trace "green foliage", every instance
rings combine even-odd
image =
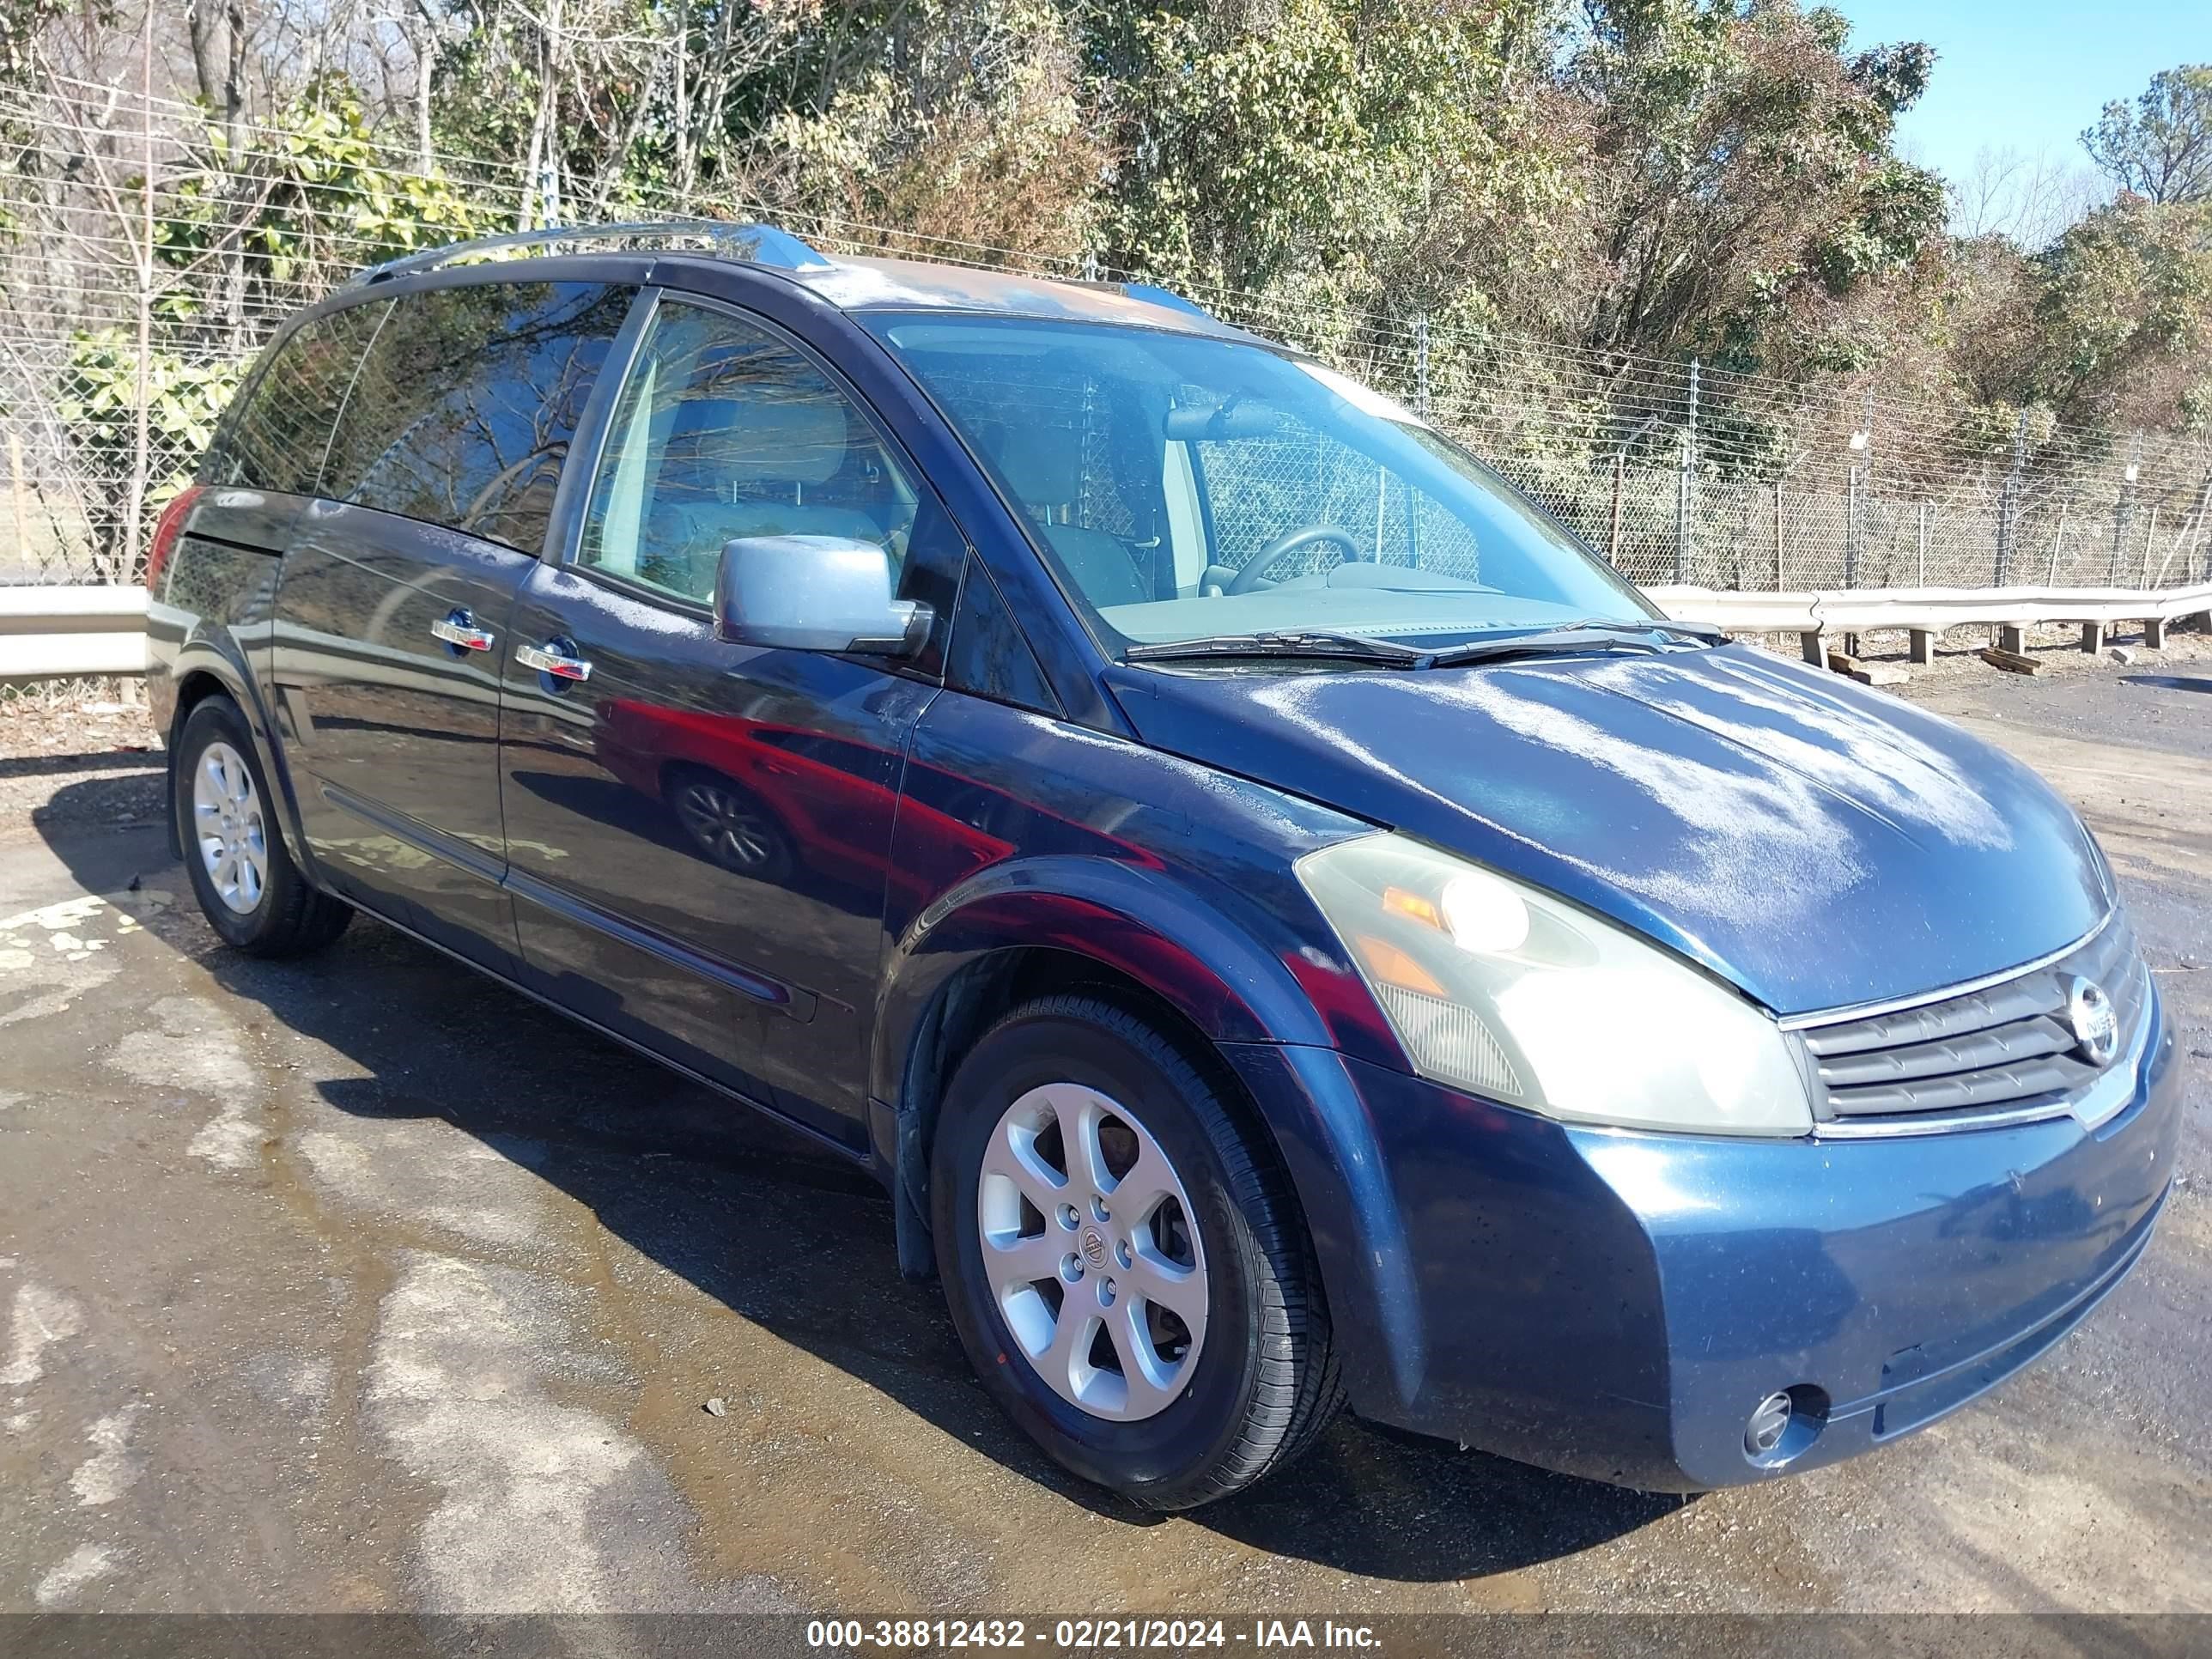
[[[159,261],[170,285],[156,319],[163,379],[374,260],[556,211],[569,222],[685,211],[778,216],[828,244],[1132,274],[1159,279],[1410,396],[1407,321],[1429,319],[1429,388],[1437,408],[1480,410],[1486,444],[1569,479],[1608,469],[1625,409],[1688,362],[1819,387],[1876,375],[1969,405],[1961,441],[2002,454],[2025,409],[2112,428],[2211,422],[2212,67],[2173,69],[2084,135],[2093,155],[2135,195],[2079,222],[2045,252],[1945,236],[1945,183],[1897,154],[1895,127],[1940,70],[1927,45],[1857,40],[1842,8],[1787,0],[473,0],[393,11],[374,45],[334,40],[299,63],[401,65],[388,84],[267,58],[271,113],[235,128],[213,117],[159,176]],[[23,44],[118,28],[97,0],[0,0],[0,79],[24,67]],[[1783,463],[1791,416],[1753,419],[1717,389],[1703,411],[1711,465],[1757,474]],[[88,335],[67,374],[90,443],[107,442],[131,397]],[[458,179],[428,164],[407,67],[427,54],[428,148],[467,158]],[[39,133],[25,131],[9,163],[45,187]],[[1528,336],[1576,348],[1571,362],[1547,362]]]
[[[2162,205],[2138,198],[2126,198],[2072,228],[2039,263],[2041,285],[2035,316],[2045,345],[2038,368],[2040,391],[2076,419],[2104,413],[2132,386],[2164,371],[2185,374],[2212,344],[2212,204]]]
[[[149,483],[149,499],[157,504],[183,487],[212,434],[214,425],[243,378],[245,362],[187,357],[158,349],[147,361],[143,401],[156,467]],[[76,334],[58,390],[55,413],[76,448],[109,458],[125,458],[136,453],[141,381],[136,334],[123,328]]]
[[[1947,208],[1946,188],[1939,176],[1900,161],[1886,161],[1857,181],[1854,207],[1849,216],[1809,249],[1809,259],[1831,295],[1843,296],[1864,278],[1902,272],[1911,267],[1941,230]]]
[[[945,34],[935,51],[901,54],[849,76],[820,111],[787,108],[765,117],[753,164],[768,171],[772,193],[813,213],[888,228],[896,234],[1001,250],[1006,258],[1057,260],[1079,258],[1091,245],[1098,215],[1098,185],[1108,160],[1086,118],[1076,44],[1059,9],[1043,0],[976,0],[958,8],[923,7]]]
[[[2185,387],[2177,400],[2179,429],[2197,436],[2212,435],[2212,376],[2207,376]]]
[[[114,13],[109,0],[0,0],[0,84],[16,85],[30,80],[33,64],[32,46],[40,33],[62,20],[76,17],[91,27],[108,27],[113,23]]]
[[[1895,119],[1924,89],[1933,58],[1923,46],[1881,47],[1847,58],[1843,20],[1828,9],[1802,13],[1784,0],[1741,8],[1722,0],[1593,0],[1591,35],[1569,62],[1571,82],[1591,109],[1598,173],[1590,187],[1602,282],[1591,305],[1590,340],[1597,344],[1717,360],[1741,371],[1801,374],[1838,319],[1839,307],[1875,286],[1902,281],[1940,234],[1945,204],[1940,179],[1898,159],[1889,149]]]
[[[156,258],[173,269],[202,264],[227,238],[249,255],[255,281],[280,289],[321,286],[355,266],[477,234],[482,217],[440,169],[424,175],[393,163],[390,152],[372,135],[358,99],[343,82],[332,80],[277,109],[248,155],[234,155],[224,128],[211,125],[204,132],[204,149],[170,185],[173,206],[157,223]]]
[[[1956,447],[1963,453],[1978,454],[1993,460],[2008,459],[2023,438],[2029,454],[2050,440],[2058,424],[2057,411],[2045,403],[2032,402],[2023,407],[2002,399],[1963,408],[1954,422],[1951,436]]]
[[[1508,142],[1526,114],[1506,97],[1508,74],[1529,42],[1543,8],[1514,0],[1498,7],[1443,6],[1412,0],[1282,0],[1276,6],[1178,6],[1146,14],[1101,7],[1092,24],[1091,58],[1107,75],[1119,161],[1111,181],[1106,224],[1112,261],[1172,281],[1257,290],[1362,264],[1402,267],[1409,247],[1450,247],[1450,229],[1504,210],[1534,215],[1559,204],[1565,191],[1559,159],[1540,144]]]

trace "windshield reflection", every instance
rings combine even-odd
[[[1594,617],[1644,623],[1659,614],[1569,533],[1480,464],[1392,401],[1322,366],[1255,344],[1136,328],[1002,318],[876,314],[871,324],[960,431],[1110,649],[1223,636],[1326,630],[1430,647],[1504,630],[1559,626]]]

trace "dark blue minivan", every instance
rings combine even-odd
[[[282,957],[326,944],[362,909],[848,1155],[890,1186],[903,1269],[939,1278],[982,1385],[1058,1461],[1149,1506],[1184,1509],[1234,1492],[1291,1459],[1346,1402],[1364,1417],[1606,1481],[1684,1492],[1758,1480],[1864,1451],[1968,1401],[2060,1340],[2138,1260],[2169,1186],[2179,1112],[2173,1042],[2102,855],[2072,812],[2024,768],[1912,706],[1667,619],[1559,525],[1413,414],[1308,357],[1225,325],[1164,291],[828,256],[765,227],[624,227],[462,246],[377,269],[291,321],[259,362],[152,547],[150,631],[179,848],[211,926],[238,949]]]

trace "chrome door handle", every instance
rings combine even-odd
[[[431,624],[430,631],[433,635],[450,645],[472,651],[486,651],[491,648],[495,635],[489,630],[477,627],[468,611],[461,609]]]
[[[523,646],[516,647],[514,656],[518,662],[557,678],[573,681],[585,681],[590,677],[592,664],[587,660],[565,653],[557,648],[561,641],[550,641],[544,647]]]

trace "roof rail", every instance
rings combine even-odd
[[[1188,297],[1159,285],[1133,282],[1124,282],[1115,285],[1127,296],[1214,321],[1222,320]]]
[[[1188,297],[1157,284],[1116,279],[1055,277],[1048,280],[1104,293],[1115,294],[1219,323],[1224,320]]]
[[[833,262],[809,244],[780,228],[763,223],[692,219],[639,222],[574,227],[557,227],[489,236],[427,249],[364,269],[348,280],[344,287],[360,287],[495,257],[570,251],[705,247],[722,257],[790,270],[828,269]]]

